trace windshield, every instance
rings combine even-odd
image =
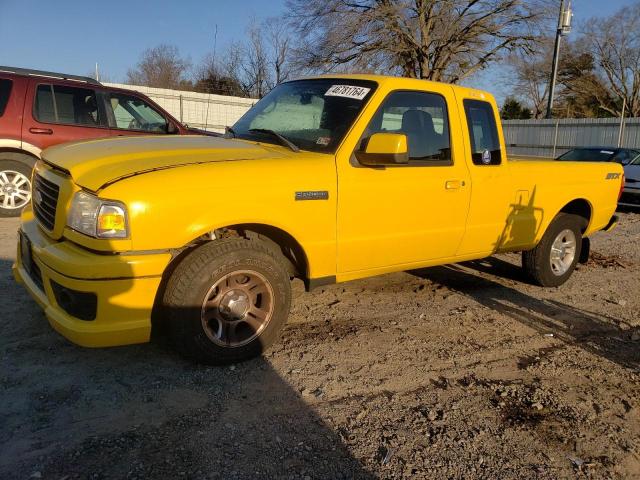
[[[558,157],[557,160],[570,161],[579,161],[602,162],[606,162],[611,161],[615,153],[615,150],[599,149],[573,149]]]
[[[281,84],[276,87],[243,116],[231,129],[231,134],[239,138],[277,144],[282,144],[275,135],[269,133],[270,130],[284,137],[300,149],[328,153],[333,153],[376,88],[377,84],[371,81],[348,79],[316,79],[294,81]]]

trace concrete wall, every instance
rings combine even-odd
[[[138,91],[145,94],[176,118],[192,127],[205,129],[218,132],[223,132],[225,127],[233,124],[250,108],[256,103],[258,99],[253,99],[212,94],[206,94],[193,92],[110,83],[104,85],[125,89]]]

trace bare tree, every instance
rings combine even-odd
[[[544,118],[546,111],[546,106],[549,90],[549,73],[551,64],[552,40],[548,38],[539,38],[529,52],[517,51],[512,53],[507,57],[508,63],[513,72],[512,89],[515,96],[529,106],[533,118],[537,119]]]
[[[228,45],[221,55],[208,54],[196,70],[196,86],[202,91],[208,91],[220,93],[220,89],[230,88],[234,91],[226,94],[254,97],[262,97],[276,85],[290,78],[293,71],[293,66],[291,60],[291,39],[286,24],[276,19],[270,19],[262,23],[252,22],[246,31],[246,39],[243,43],[237,41]]]
[[[247,30],[248,39],[245,48],[245,55],[242,67],[247,86],[252,93],[259,98],[263,97],[269,90],[268,63],[268,54],[263,33],[260,25],[254,22],[250,26]]]
[[[270,88],[284,81],[288,80],[292,72],[292,66],[290,60],[291,49],[290,46],[291,40],[289,32],[285,23],[277,21],[277,19],[271,19],[264,24],[266,32],[265,33],[267,42],[270,52],[270,57],[268,61],[271,71]]]
[[[506,52],[529,47],[534,38],[536,22],[547,14],[546,0],[288,0],[290,22],[300,38],[300,46],[297,50],[300,64],[313,70],[332,70],[337,66],[358,70],[392,73],[400,73],[405,76],[453,82],[458,82],[486,67]]]
[[[611,107],[614,103],[610,94],[596,68],[592,55],[585,51],[581,41],[565,42],[560,56],[556,90],[557,101],[554,108],[554,118],[583,118],[607,116],[612,115],[599,106],[604,105]],[[549,74],[551,66],[551,51],[552,39],[541,39],[539,47],[529,54],[517,53],[510,55],[508,59],[514,76],[511,81],[512,95],[530,108],[533,118],[545,118],[549,89]]]
[[[246,92],[238,76],[236,67],[227,68],[228,64],[227,58],[232,52],[231,48],[224,53],[222,60],[219,60],[212,54],[207,55],[196,69],[195,75],[194,90],[198,92],[235,96],[246,96]]]
[[[191,64],[189,60],[181,57],[177,47],[165,44],[162,44],[155,47],[147,49],[142,53],[141,58],[135,68],[129,70],[127,74],[127,83],[135,85],[141,85],[153,87],[174,89],[181,88],[190,87],[191,83],[187,77]]]
[[[628,114],[632,116],[640,116],[640,2],[621,9],[611,17],[603,19],[599,17],[590,19],[583,27],[583,38],[597,66],[601,69],[602,81],[614,99],[620,99],[612,104],[609,98],[604,97],[599,107],[615,116],[621,115],[623,100],[626,105]]]
[[[555,116],[574,118],[583,118],[611,116],[616,103],[611,91],[607,88],[603,77],[595,62],[593,55],[584,49],[584,39],[577,40],[579,41],[568,44],[560,60],[560,65],[558,73],[559,90],[558,95],[558,103],[554,110]]]

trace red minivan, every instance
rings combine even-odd
[[[31,194],[31,170],[44,148],[64,142],[123,135],[176,134],[202,134],[207,132],[189,129],[143,94],[133,91],[108,87],[91,78],[41,71],[0,66],[0,217],[18,216],[25,205],[29,202]]]

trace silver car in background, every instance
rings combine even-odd
[[[619,201],[619,205],[635,207],[640,208],[640,153],[635,159],[624,165],[625,179],[625,183],[623,193]]]

